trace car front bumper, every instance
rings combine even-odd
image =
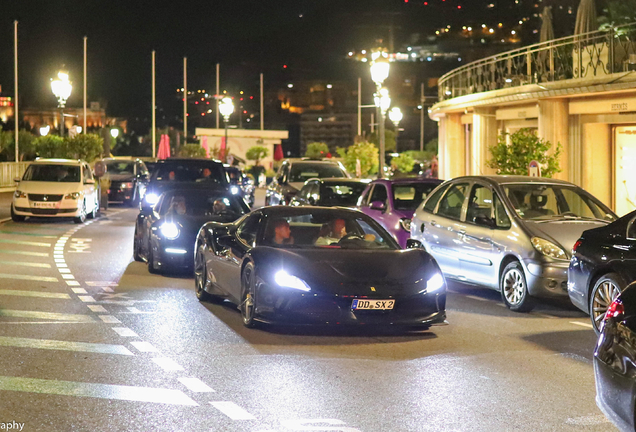
[[[27,217],[31,216],[36,217],[76,217],[80,216],[82,207],[80,206],[81,199],[63,199],[59,201],[42,202],[38,201],[32,201],[27,198],[13,198],[13,205],[14,213],[19,216],[23,216]]]
[[[567,286],[568,277],[567,273],[569,262],[542,262],[534,261],[524,261],[524,265],[526,269],[526,279],[529,293],[533,296],[538,297],[568,297]]]

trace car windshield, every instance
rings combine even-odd
[[[113,174],[134,175],[135,171],[135,163],[130,161],[109,161],[107,164],[107,173]]]
[[[393,198],[394,208],[397,210],[415,210],[419,205],[438,184],[434,183],[421,183],[401,183],[393,184],[392,188],[393,192]]]
[[[337,164],[325,163],[308,163],[296,163],[292,164],[288,181],[291,182],[304,182],[311,178],[328,178],[332,177],[339,178],[346,177],[345,173]]]
[[[153,175],[153,180],[163,182],[197,182],[210,181],[225,185],[227,181],[226,173],[221,164],[194,160],[192,161],[174,162],[158,164]]]
[[[355,206],[359,197],[367,186],[367,183],[358,183],[354,182],[338,183],[331,182],[322,184],[320,192],[320,204],[327,206]]]
[[[549,185],[537,183],[527,183],[525,184],[511,184],[503,185],[504,190],[518,215],[523,219],[538,220],[550,220],[558,218],[565,219],[594,219],[612,221],[616,219],[610,209],[594,198],[578,188],[558,185]]]
[[[81,181],[81,173],[80,166],[56,164],[32,164],[27,169],[22,179],[24,181],[58,182],[63,182],[68,183]]]
[[[190,191],[184,191],[176,190],[168,192],[162,201],[159,212],[162,216],[170,214],[196,217],[207,216],[218,216],[222,219],[234,220],[250,210],[241,199],[222,192],[213,192],[200,190]]]
[[[296,211],[287,215],[283,213],[267,216],[264,239],[261,244],[281,248],[327,248],[350,249],[399,249],[399,247],[386,231],[370,218],[363,215],[331,209],[321,210]]]

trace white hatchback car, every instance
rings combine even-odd
[[[94,218],[99,210],[99,192],[91,168],[85,161],[62,159],[43,159],[39,158],[30,164],[22,178],[16,178],[17,185],[11,209],[11,216],[13,221],[19,222],[30,216],[43,217],[72,217],[77,224],[85,221],[86,217]]]

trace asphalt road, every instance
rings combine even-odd
[[[135,210],[112,207],[96,220],[78,226],[69,221],[43,220],[0,224],[0,430],[3,423],[23,423],[23,431],[219,431],[282,432],[306,430],[355,432],[418,431],[608,431],[615,430],[596,407],[592,360],[595,337],[586,317],[565,301],[539,305],[531,314],[510,313],[494,291],[451,284],[447,304],[449,325],[418,334],[371,333],[285,329],[251,330],[243,327],[236,306],[198,302],[190,275],[150,276],[145,265],[131,260]]]

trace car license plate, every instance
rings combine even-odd
[[[396,300],[374,300],[354,299],[352,303],[352,310],[389,310],[393,309]]]
[[[58,204],[58,202],[32,202],[32,206],[36,208],[57,208]]]

